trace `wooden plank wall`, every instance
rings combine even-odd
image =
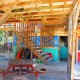
[[[65,30],[64,26],[48,26],[47,28],[49,32],[53,35],[64,36],[68,36],[68,31]],[[42,31],[42,36],[45,36],[45,31]],[[46,32],[46,36],[49,36],[48,32],[47,34]],[[66,27],[68,27],[67,25]]]

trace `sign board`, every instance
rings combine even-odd
[[[59,36],[54,36],[54,47],[58,47],[59,45]]]

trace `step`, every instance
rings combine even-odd
[[[53,58],[49,58],[45,61],[49,62],[53,61]]]
[[[39,51],[43,51],[40,49],[36,50]]]
[[[42,58],[44,59],[49,58],[49,57],[50,56],[46,55]]]
[[[39,53],[43,56],[44,55],[46,55],[46,53],[44,52]]]
[[[38,50],[37,51],[41,53],[42,52],[44,52],[40,49]]]

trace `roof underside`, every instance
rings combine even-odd
[[[10,16],[8,20],[5,22],[12,22],[27,21],[34,21],[38,20],[36,21],[44,20],[44,23],[55,26],[63,26],[67,24],[68,23],[68,19],[69,15],[71,12],[75,3],[76,3],[76,0],[18,0],[19,1],[17,5],[13,8],[10,14]],[[17,0],[4,0],[0,0],[0,17],[4,15],[4,13],[6,13],[10,8],[13,4],[17,2]]]

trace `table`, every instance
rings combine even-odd
[[[40,72],[41,73],[46,73],[46,71],[36,70],[34,68],[33,64],[33,60],[31,59],[11,59],[8,64],[9,64],[9,65],[6,70],[6,72],[5,70],[2,74],[3,77],[8,74],[13,74],[14,73],[22,75],[23,74],[34,74],[37,78]]]

